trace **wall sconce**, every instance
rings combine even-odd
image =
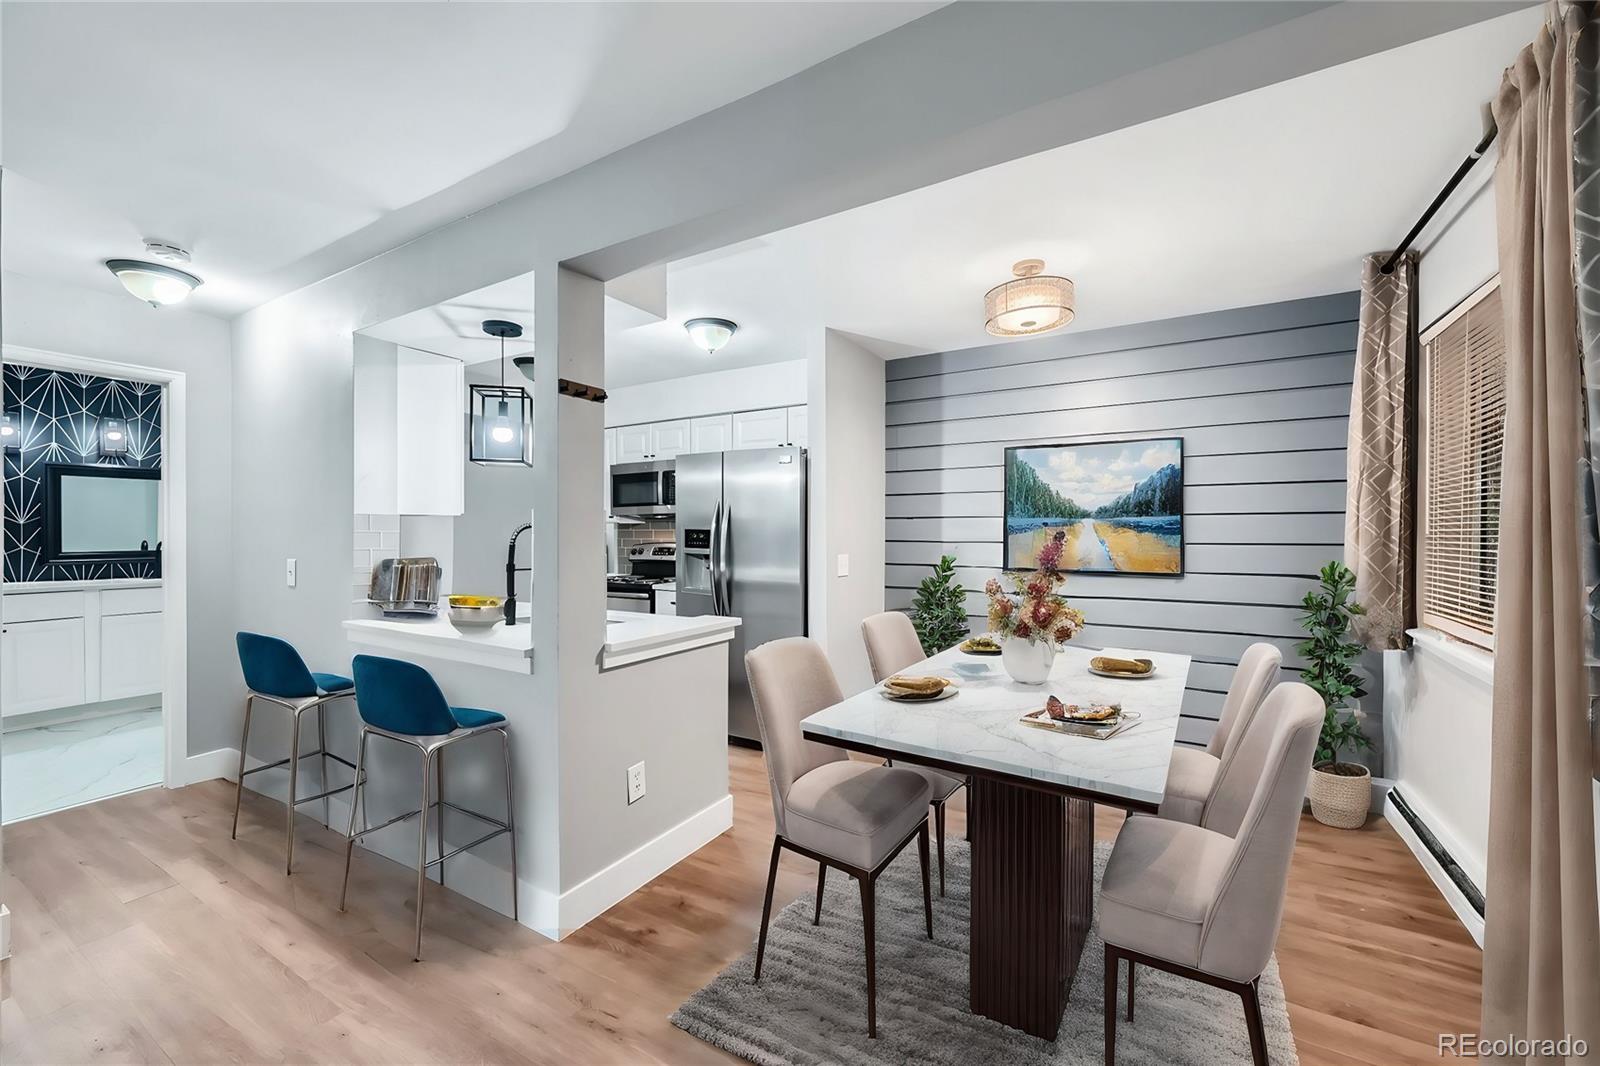
[[[101,456],[125,456],[128,451],[128,434],[126,424],[122,419],[112,418],[101,418],[98,423],[99,451]]]
[[[523,387],[505,385],[505,339],[521,337],[523,330],[518,323],[500,320],[488,320],[481,323],[485,333],[500,340],[500,383],[496,385],[469,385],[469,460],[481,465],[506,464],[532,465],[532,398]]]
[[[16,450],[20,445],[20,439],[21,435],[15,418],[10,414],[0,415],[0,447],[7,451]]]

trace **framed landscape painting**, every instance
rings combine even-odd
[[[1038,551],[1059,529],[1067,532],[1059,570],[1071,572],[1155,575],[1182,575],[1184,559],[1182,437],[1164,437],[1144,440],[1012,447],[1005,450],[1005,518],[1003,566],[1007,570],[1030,570],[1038,566]]]

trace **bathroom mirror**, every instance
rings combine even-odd
[[[54,464],[45,467],[46,563],[118,562],[157,559],[160,545],[159,511],[160,470],[128,467]]]

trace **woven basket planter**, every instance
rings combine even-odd
[[[1354,767],[1361,772],[1357,775],[1335,773],[1319,768],[1313,768],[1309,782],[1309,798],[1313,815],[1319,822],[1332,827],[1347,829],[1359,828],[1364,825],[1370,808],[1371,796],[1371,774],[1365,767]]]

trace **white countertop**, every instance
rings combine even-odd
[[[1106,649],[1104,654],[1147,657],[1155,663],[1155,674],[1144,680],[1105,679],[1087,672],[1087,660],[1102,652],[1068,646],[1057,655],[1048,682],[1038,686],[1023,685],[1009,679],[998,657],[975,657],[951,649],[902,672],[909,674],[954,677],[959,685],[958,695],[941,701],[917,704],[897,703],[883,698],[874,687],[803,719],[802,730],[807,736],[832,738],[845,747],[863,746],[916,761],[918,755],[945,765],[1042,782],[1092,794],[1114,804],[1119,799],[1153,808],[1162,801],[1190,662],[1186,655]],[[1061,734],[1020,723],[1021,715],[1042,707],[1051,693],[1066,702],[1117,702],[1142,717],[1123,732],[1105,741]]]
[[[442,614],[435,616],[348,619],[343,623],[351,642],[387,650],[441,658],[531,675],[534,655],[530,623],[519,623],[511,627],[503,623],[484,629],[458,629]],[[729,641],[741,620],[735,617],[686,617],[624,612],[607,612],[607,638],[600,650],[600,664],[607,670],[698,647]]]
[[[162,578],[117,578],[109,579],[17,582],[4,582],[0,588],[6,594],[25,594],[29,593],[73,591],[92,589],[156,588],[162,587]]]

